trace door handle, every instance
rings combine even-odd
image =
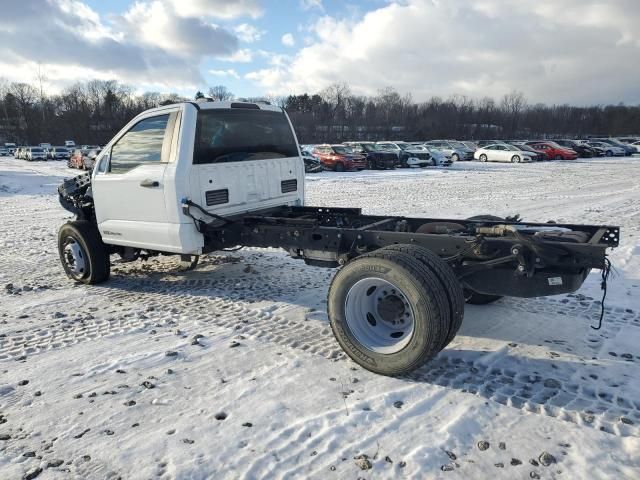
[[[160,184],[158,181],[154,181],[149,179],[145,179],[140,182],[140,186],[150,188],[155,188],[160,186]]]

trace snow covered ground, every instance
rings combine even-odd
[[[0,479],[133,478],[317,478],[321,479],[440,478],[640,478],[640,159],[599,159],[522,165],[459,163],[449,169],[309,175],[307,204],[363,207],[367,213],[443,217],[518,213],[528,220],[622,225],[621,246],[610,254],[616,271],[610,287],[603,330],[593,331],[599,311],[599,272],[593,272],[578,294],[540,299],[505,299],[487,307],[468,306],[459,336],[431,363],[407,378],[384,378],[360,369],[341,352],[328,327],[324,300],[332,270],[308,267],[275,250],[254,249],[206,257],[195,271],[183,273],[174,259],[114,265],[111,281],[97,287],[74,285],[63,275],[56,253],[56,230],[69,216],[58,204],[54,190],[63,177],[74,175],[60,161],[34,164],[0,157]]]

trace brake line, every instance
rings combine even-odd
[[[606,256],[604,259],[605,264],[601,271],[601,289],[603,290],[603,294],[601,302],[601,310],[598,325],[597,327],[591,326],[592,329],[597,330],[601,329],[605,311],[605,301],[607,294],[607,285],[610,274],[612,269],[612,265],[610,260]]]

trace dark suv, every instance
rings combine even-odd
[[[353,149],[354,152],[365,156],[367,164],[367,168],[372,169],[394,169],[397,162],[397,156],[395,153],[386,151],[381,149],[373,142],[344,142],[343,144]]]
[[[577,153],[580,158],[589,158],[597,156],[597,152],[592,148],[587,145],[579,143],[574,140],[568,139],[561,139],[559,140],[555,140],[555,143],[565,147],[569,148]]]

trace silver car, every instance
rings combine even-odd
[[[25,160],[29,161],[42,160],[47,161],[47,155],[45,149],[41,147],[27,147],[25,154]]]

